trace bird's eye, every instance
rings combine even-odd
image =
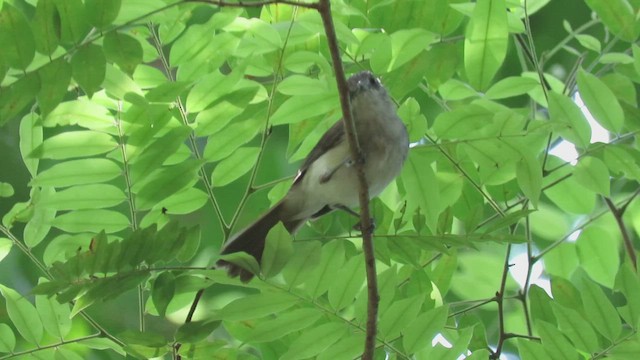
[[[376,86],[378,83],[377,79],[373,76],[370,76],[369,79],[369,81],[372,86]]]

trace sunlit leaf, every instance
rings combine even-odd
[[[620,260],[618,254],[618,239],[612,236],[608,231],[596,226],[590,226],[582,231],[576,242],[577,250],[581,265],[590,277],[599,283],[609,288],[613,287]]]
[[[525,77],[517,77],[508,77],[501,80],[492,85],[486,92],[485,96],[490,99],[501,99],[525,94],[529,91],[540,85],[539,82],[533,79]]]
[[[577,82],[580,95],[586,106],[594,117],[603,127],[612,132],[616,133],[620,131],[624,124],[624,113],[617,99],[610,89],[599,79],[595,76],[583,70],[579,70],[577,77]]]
[[[467,26],[465,41],[464,63],[467,76],[472,86],[480,90],[485,89],[490,83],[495,74],[501,66],[506,54],[508,42],[508,37],[506,9],[504,0],[481,0],[476,3],[470,22]]]
[[[72,232],[98,232],[103,230],[108,233],[116,232],[124,229],[128,227],[130,223],[127,217],[118,212],[107,210],[78,210],[63,214],[57,217],[52,221],[51,225],[65,231]]]
[[[590,315],[588,319],[598,332],[604,336],[612,342],[616,341],[622,330],[622,325],[618,314],[614,306],[599,286],[588,279],[584,279],[581,289],[583,302],[585,311]]]
[[[574,170],[574,175],[576,179],[581,185],[595,192],[608,197],[610,194],[610,186],[609,173],[607,167],[603,161],[595,157],[588,156],[580,159]]]
[[[43,326],[35,307],[30,303],[28,299],[14,290],[3,285],[0,285],[0,292],[4,298],[6,303],[6,311],[13,324],[25,340],[34,345],[39,345],[42,339],[43,333]]]
[[[590,144],[591,134],[591,128],[586,119],[583,113],[577,105],[569,98],[555,92],[549,92],[549,109],[551,121],[558,125],[554,126],[564,138],[582,148],[586,148]]]
[[[63,304],[59,303],[55,298],[42,295],[36,295],[35,304],[43,324],[45,330],[52,336],[59,339],[65,338],[71,330],[71,322],[69,305],[65,303]]]
[[[79,160],[72,160],[56,164],[50,168],[38,174],[30,183],[33,186],[44,186],[63,187],[75,185],[103,182],[113,179],[121,174],[121,168],[115,163],[106,159],[83,159]]]
[[[565,307],[556,303],[552,303],[552,307],[558,321],[559,328],[572,342],[577,349],[591,353],[596,352],[599,346],[597,336],[590,324],[576,311],[570,308]]]
[[[16,339],[14,333],[8,325],[0,322],[0,352],[7,353],[11,352],[15,349]]]
[[[47,139],[29,155],[32,157],[58,159],[62,159],[91,156],[108,152],[116,148],[118,144],[111,135],[103,133],[90,131],[67,131]]]
[[[106,108],[94,102],[83,100],[76,100],[60,103],[52,112],[47,115],[43,122],[43,126],[50,127],[64,125],[78,125],[90,129],[102,129],[114,126],[114,118],[111,116]]]
[[[256,162],[260,152],[260,148],[256,147],[243,147],[238,149],[227,158],[221,161],[215,168],[211,177],[213,186],[218,187],[224,186],[232,182],[248,172],[252,169]]]
[[[60,210],[89,209],[95,209],[112,207],[126,200],[126,195],[116,186],[105,184],[91,184],[87,185],[80,185],[71,187],[51,195],[39,203],[43,206],[50,207]]]

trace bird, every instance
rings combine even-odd
[[[351,208],[359,206],[359,183],[355,166],[357,159],[352,158],[342,119],[325,132],[318,142],[312,149],[300,167],[287,194],[276,204],[254,222],[230,238],[222,248],[220,254],[224,255],[243,251],[252,256],[260,263],[265,246],[266,237],[270,229],[281,222],[289,233],[293,235],[309,220],[313,220],[334,210],[341,209],[357,215]],[[396,106],[379,79],[369,71],[361,71],[351,76],[347,81],[350,107],[363,162],[363,168],[368,188],[370,199],[380,194],[400,172],[406,159],[409,147],[409,138],[405,125],[397,115]],[[235,264],[220,258],[216,263],[217,268],[225,269],[230,277],[239,277],[242,282],[249,282],[255,274]]]

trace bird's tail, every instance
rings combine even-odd
[[[268,233],[281,219],[283,203],[280,202],[252,224],[237,234],[228,241],[221,251],[221,255],[224,255],[244,251],[252,256],[260,263],[264,249],[266,238]],[[254,275],[247,270],[239,266],[224,260],[219,260],[215,265],[220,268],[226,268],[229,276],[233,277],[240,276],[241,281],[248,282]]]

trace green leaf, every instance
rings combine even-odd
[[[539,81],[526,77],[513,76],[502,79],[491,86],[485,93],[486,98],[493,100],[502,99],[522,95],[539,86],[540,86]]]
[[[208,138],[203,157],[208,161],[218,161],[223,159],[234,153],[239,148],[246,143],[252,140],[261,129],[259,125],[252,119],[232,124],[218,132]],[[255,148],[246,148],[250,150]]]
[[[94,44],[86,44],[79,49],[73,56],[71,60],[72,72],[73,77],[78,84],[90,98],[96,91],[98,91],[105,78],[106,70],[106,58],[101,47]]]
[[[224,75],[217,71],[215,71],[203,78],[193,86],[187,97],[186,103],[187,109],[191,112],[198,112],[203,110],[219,98],[229,93],[236,85],[244,74],[245,64],[241,64],[233,69],[233,71],[228,75]]]
[[[47,207],[40,204],[42,202],[46,202],[49,197],[56,193],[51,187],[35,188],[32,193],[32,203],[34,208],[32,216],[24,229],[24,241],[29,247],[33,247],[40,243],[47,235],[50,229],[50,223],[56,215],[56,210]]]
[[[190,128],[186,126],[180,126],[169,130],[161,137],[153,140],[150,145],[142,150],[142,152],[138,152],[129,159],[132,166],[132,178],[134,183],[145,180],[151,172],[157,169],[173,154],[177,151],[181,144],[183,144],[191,132]]]
[[[0,262],[7,256],[11,249],[13,244],[10,239],[6,238],[0,238]]]
[[[71,160],[57,164],[37,175],[30,183],[31,186],[44,186],[63,187],[75,185],[104,182],[121,175],[121,168],[115,163],[106,159],[83,159],[79,160]]]
[[[146,99],[152,102],[174,102],[179,95],[187,89],[191,84],[190,82],[180,81],[182,82],[168,81],[150,90],[144,95]]]
[[[129,227],[129,219],[125,216],[118,212],[109,210],[79,210],[66,213],[57,217],[52,221],[51,225],[67,232],[98,232],[102,230],[108,233],[114,233]]]
[[[59,16],[58,11],[53,0],[43,0],[37,2],[35,14],[32,20],[32,27],[35,43],[35,49],[39,52],[45,55],[51,55],[58,46],[59,42]]]
[[[449,101],[461,100],[469,98],[475,98],[479,96],[478,92],[475,90],[468,84],[459,80],[452,78],[447,81],[438,87],[438,91],[444,100],[451,100]]]
[[[87,21],[86,10],[81,0],[54,0],[60,17],[60,33],[61,43],[65,44],[74,45],[78,44],[87,34],[90,29],[89,23]]]
[[[248,336],[251,342],[268,342],[283,338],[290,333],[301,331],[313,325],[323,314],[317,310],[309,308],[303,308],[286,312],[282,314],[277,314],[276,319],[271,319],[258,323]]]
[[[13,324],[25,340],[32,344],[39,345],[43,335],[43,326],[35,307],[24,297],[14,290],[0,284],[0,292],[5,299],[7,313]]]
[[[448,308],[444,305],[420,314],[411,321],[403,333],[402,341],[404,347],[408,353],[414,353],[426,347],[430,346],[431,341],[437,333],[439,333],[444,327],[447,320]]]
[[[264,292],[258,294],[250,295],[242,297],[230,303],[223,308],[219,310],[219,315],[223,320],[232,321],[238,321],[257,318],[284,311],[294,305],[299,301],[296,297],[285,293],[272,293]]]
[[[213,187],[221,187],[231,183],[251,170],[255,165],[261,150],[259,147],[241,147],[228,157],[220,162],[213,171],[211,179]]]
[[[111,135],[105,133],[90,131],[67,131],[47,139],[29,155],[32,157],[58,159],[64,159],[76,157],[86,157],[105,153],[113,150],[119,145]]]
[[[403,168],[401,178],[403,184],[408,194],[412,194],[412,196],[407,198],[408,205],[412,208],[419,206],[425,215],[427,225],[432,231],[436,229],[437,220],[441,209],[439,197],[439,191],[435,174],[430,165],[432,161],[427,155],[412,149],[409,153],[408,158]]]
[[[479,90],[483,90],[487,87],[502,64],[506,55],[508,40],[507,18],[505,0],[479,0],[476,5],[467,28],[464,46],[464,62],[467,77],[472,86]]]
[[[545,351],[545,349],[542,345],[531,340],[523,339],[518,339],[517,344],[520,359],[525,360],[545,360],[549,358]]]
[[[615,286],[616,289],[622,292],[626,300],[627,304],[624,308],[620,309],[620,311],[627,322],[635,329],[637,329],[640,322],[640,280],[635,272],[628,263],[620,267],[620,268],[616,277]],[[624,313],[629,314],[624,317]]]
[[[394,70],[405,64],[417,56],[430,45],[437,40],[437,35],[422,29],[415,28],[413,29],[403,29],[391,33],[392,56],[389,64],[387,70],[389,72]]]
[[[38,103],[41,111],[41,115],[44,116],[50,112],[61,102],[65,95],[71,79],[71,65],[65,60],[60,58],[39,69],[38,74],[40,78],[41,84],[40,90],[37,96]]]
[[[440,139],[461,139],[478,137],[477,132],[481,129],[493,123],[495,112],[476,105],[468,105],[451,111],[442,113],[436,118],[432,129]]]
[[[590,324],[576,311],[570,308],[565,307],[555,302],[551,305],[558,321],[559,328],[569,338],[577,349],[590,353],[595,353],[599,348],[597,336]]]
[[[58,210],[98,209],[112,207],[121,203],[126,200],[126,195],[116,186],[104,184],[91,184],[85,185],[74,186],[58,192],[49,196],[38,204]]]
[[[581,109],[569,98],[553,91],[549,91],[548,95],[550,118],[554,124],[554,128],[559,132],[562,137],[581,148],[586,148],[590,144],[591,134],[591,128]]]
[[[134,188],[134,192],[137,194],[136,201],[136,205],[138,209],[148,209],[154,206],[161,201],[185,188],[196,181],[196,173],[201,166],[201,162],[196,160],[190,160],[171,166],[166,166],[149,176],[139,189]],[[176,174],[181,174],[177,179]]]
[[[134,37],[127,34],[115,31],[111,31],[106,34],[103,40],[103,47],[106,58],[111,61],[117,64],[125,73],[132,74],[138,64],[142,63],[143,50],[139,41]]]
[[[283,79],[277,86],[277,91],[285,95],[291,96],[300,95],[319,95],[327,92],[330,90],[325,80],[324,81],[306,76],[298,75],[294,74]]]
[[[47,115],[42,124],[43,126],[48,127],[70,125],[78,125],[90,129],[99,129],[112,128],[114,124],[114,117],[110,114],[106,108],[99,104],[88,100],[74,100],[59,104],[52,112]]]
[[[310,273],[319,265],[321,253],[321,243],[317,241],[309,241],[307,242],[297,242],[293,244],[295,257],[294,255],[289,259],[282,272],[287,284],[293,288],[307,280]]]
[[[328,290],[328,295],[329,303],[333,309],[337,311],[342,309],[352,303],[356,295],[364,284],[365,272],[364,260],[359,256],[352,256],[340,269],[338,273],[342,275],[334,278],[332,283]]]
[[[341,241],[335,240],[326,244],[322,247],[320,263],[309,275],[307,280],[305,283],[305,289],[314,299],[322,295],[332,286],[333,282],[338,276],[340,269],[342,269],[345,261],[345,251],[344,246]]]
[[[347,329],[343,323],[330,322],[312,329],[308,329],[299,337],[293,341],[285,354],[280,358],[283,360],[287,360],[304,359],[316,356],[328,348],[345,335]]]
[[[398,116],[402,119],[406,126],[409,134],[410,142],[414,142],[423,138],[427,128],[427,121],[420,108],[418,101],[414,98],[410,97],[401,104],[398,110]]]
[[[179,327],[176,332],[175,336],[175,340],[180,343],[195,343],[199,342],[203,340],[208,336],[220,325],[220,321],[208,321],[197,321],[186,323]]]
[[[0,12],[0,48],[3,49],[3,55],[4,59],[9,66],[16,69],[25,70],[29,65],[33,59],[35,54],[35,41],[33,32],[24,14],[9,3],[4,3]]]
[[[612,236],[608,231],[596,226],[589,226],[581,232],[576,242],[577,250],[581,265],[590,277],[599,283],[609,288],[613,287],[620,260],[618,255],[619,241],[617,237]]]
[[[599,54],[601,51],[601,44],[599,40],[594,37],[590,35],[584,34],[577,34],[576,36],[575,34],[576,39],[582,46],[589,50],[591,50]]]
[[[28,106],[31,105],[37,94],[40,88],[40,82],[39,78],[35,72],[31,72],[20,78],[10,86],[6,88],[0,87],[0,92],[3,96],[0,96],[0,126],[19,114]]]
[[[541,194],[543,177],[541,164],[536,157],[529,153],[523,153],[523,158],[518,163],[516,169],[516,175],[518,183],[522,191],[531,202],[534,208],[538,208],[538,202]]]
[[[580,95],[585,104],[593,116],[603,127],[612,132],[619,133],[624,125],[624,113],[617,99],[611,90],[599,79],[595,76],[583,70],[579,70],[577,77],[577,82]]]
[[[534,321],[545,321],[555,325],[555,318],[551,306],[552,299],[546,292],[545,290],[540,287],[536,285],[532,285],[528,293],[531,311],[531,316]]]
[[[267,236],[264,250],[261,261],[261,266],[262,272],[266,278],[272,277],[280,272],[285,265],[286,265],[293,253],[292,237],[281,222],[278,222],[269,232]]]
[[[9,183],[4,182],[0,182],[0,197],[9,197],[13,196],[15,192],[13,186]]]
[[[167,214],[189,214],[203,207],[208,200],[208,195],[202,190],[195,188],[187,188],[163,200],[162,205],[158,210],[164,207]]]
[[[36,176],[40,159],[29,158],[28,155],[43,142],[43,133],[42,126],[39,125],[40,118],[34,113],[30,113],[23,118],[20,123],[19,136],[20,134],[20,151],[24,163],[32,177]]]
[[[63,304],[59,303],[56,299],[42,295],[36,295],[35,300],[35,304],[45,329],[50,335],[58,339],[64,339],[69,333],[71,329],[71,322],[69,305],[65,303]]]
[[[585,0],[586,4],[594,11],[611,32],[626,42],[631,42],[635,41],[638,35],[635,18],[634,10],[627,0],[611,0],[607,1],[589,0]]]
[[[615,144],[610,144],[605,147],[604,158],[606,164],[612,173],[616,174],[620,173],[625,175],[630,178],[637,180],[640,180],[640,166],[637,160],[640,152],[625,145]]]
[[[109,25],[115,20],[119,12],[121,5],[121,0],[85,0],[85,5],[89,23],[97,28],[102,29],[106,28]]]
[[[395,338],[403,333],[404,334],[410,323],[415,319],[419,312],[425,299],[424,293],[408,298],[394,301],[384,313],[380,317],[379,326],[379,330],[384,339],[390,340]]]
[[[319,95],[305,95],[293,96],[286,100],[273,114],[270,119],[272,125],[292,124],[318,116],[325,115],[331,112],[339,111],[339,105],[337,93],[331,89]]]
[[[556,183],[553,187],[547,188],[544,192],[547,197],[563,211],[576,214],[587,214],[594,210],[596,199],[595,193],[584,187],[572,176],[560,182]]]
[[[604,196],[610,196],[610,182],[608,169],[603,161],[595,157],[588,156],[580,159],[575,168],[573,175],[580,184],[589,189]]]
[[[6,324],[0,322],[0,352],[4,353],[8,353],[13,352],[16,343],[16,339],[14,334],[10,327]]]
[[[328,348],[322,351],[316,358],[318,360],[330,360],[337,359],[341,357],[352,359],[358,358],[362,353],[361,345],[365,343],[365,334],[361,332],[355,332],[344,336],[339,340]]]
[[[241,251],[220,256],[220,259],[238,266],[246,270],[255,275],[260,275],[260,266],[256,258],[243,251]]]
[[[607,297],[601,288],[590,280],[585,278],[582,283],[581,290],[582,298],[585,312],[590,315],[588,319],[598,332],[607,338],[613,343],[617,340],[622,330],[622,326],[620,318],[615,308],[611,302]]]
[[[170,271],[167,271],[160,273],[153,283],[151,294],[152,299],[154,305],[160,316],[164,317],[166,313],[167,308],[169,304],[173,298],[175,291],[175,277]]]
[[[571,359],[575,360],[578,359],[578,353],[573,345],[565,338],[566,332],[561,332],[555,324],[553,325],[544,321],[536,321],[536,327],[542,340],[542,344],[545,348],[546,352],[550,359],[555,360],[566,360]]]

